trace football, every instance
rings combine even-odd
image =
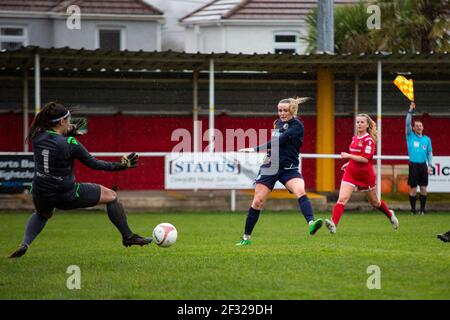
[[[153,240],[158,246],[163,247],[168,247],[172,245],[176,242],[177,238],[177,229],[172,224],[168,223],[160,223],[154,228],[153,233]]]

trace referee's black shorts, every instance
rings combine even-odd
[[[428,186],[428,167],[426,163],[414,163],[410,162],[409,165],[408,185],[413,188],[417,187],[418,186]]]

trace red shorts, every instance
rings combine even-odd
[[[376,187],[376,177],[373,170],[359,170],[361,171],[352,170],[352,168],[347,168],[341,182],[349,184],[353,186],[358,190],[363,191],[370,191]]]

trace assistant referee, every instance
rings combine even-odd
[[[422,121],[415,119],[412,126],[412,118],[415,108],[415,103],[411,102],[409,110],[406,117],[406,137],[409,160],[409,167],[408,184],[410,188],[409,191],[409,196],[412,214],[416,214],[416,200],[417,186],[420,186],[420,193],[419,197],[420,203],[420,214],[425,214],[425,208],[427,196],[428,175],[432,170],[432,148],[431,139],[427,136],[423,134],[424,127]]]

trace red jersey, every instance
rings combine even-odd
[[[356,169],[357,171],[364,170],[373,171],[372,162],[375,151],[375,144],[373,140],[368,133],[360,137],[356,136],[358,135],[353,136],[352,141],[349,147],[350,154],[363,157],[369,160],[367,163],[359,162],[352,160],[351,159],[348,168]]]
[[[368,133],[360,137],[353,135],[352,141],[349,147],[350,154],[363,157],[368,159],[368,163],[358,162],[351,159],[346,169],[342,180],[356,186],[361,189],[372,189],[375,185],[375,175],[372,164],[373,156],[375,152],[375,144],[373,140]]]

